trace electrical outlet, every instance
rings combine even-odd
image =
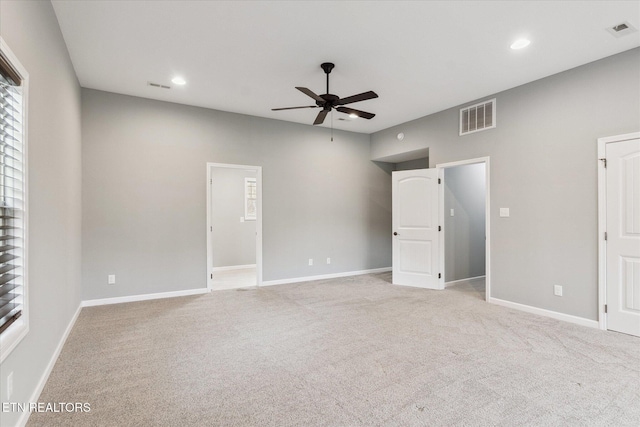
[[[7,400],[10,400],[12,396],[13,392],[13,371],[9,373],[7,377]]]
[[[311,266],[313,265],[313,259],[309,259],[308,261],[308,265]]]
[[[502,217],[510,217],[510,209],[508,208],[499,208],[499,216]]]
[[[450,216],[453,217],[454,215],[454,209],[452,209],[454,208],[450,209]]]
[[[326,262],[327,264],[331,264],[331,258],[327,257]]]
[[[555,285],[554,288],[554,295],[557,296],[563,296],[563,287],[559,285]]]
[[[114,275],[108,275],[108,284],[110,285],[114,285],[116,282],[116,276]]]

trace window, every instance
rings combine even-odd
[[[256,211],[257,213],[256,204],[257,194],[256,179],[254,178],[245,178],[245,220],[256,220]]]
[[[26,257],[26,227],[27,221],[26,194],[26,102],[27,74],[2,39],[0,39],[0,350],[1,362],[26,334],[28,330],[27,306]]]

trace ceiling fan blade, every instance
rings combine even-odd
[[[325,101],[324,99],[319,96],[309,89],[308,88],[300,87],[296,87],[296,89],[297,89],[305,94],[319,102],[324,103]]]
[[[315,120],[313,124],[314,125],[318,125],[323,123],[326,116],[330,110],[328,110],[322,109],[324,110],[320,111]]]
[[[368,119],[372,119],[375,115],[375,114],[358,110],[346,107],[337,107],[336,110],[343,113],[350,114],[354,114],[361,118]]]
[[[370,91],[344,98],[340,99],[336,102],[336,105],[343,105],[347,104],[366,100],[376,98],[379,96],[375,93],[376,92]]]
[[[276,108],[270,109],[273,111],[288,110],[295,109],[314,108],[320,108],[316,105],[312,106],[308,106],[292,107]]]

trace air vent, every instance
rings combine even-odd
[[[637,29],[630,24],[630,23],[626,21],[613,26],[613,27],[605,29],[615,37],[618,38],[625,36],[629,34],[637,32]]]
[[[496,98],[460,109],[460,121],[459,134],[460,136],[496,127]]]
[[[151,82],[147,82],[148,86],[150,86],[163,89],[171,89],[171,87],[169,86],[164,85],[156,83]]]

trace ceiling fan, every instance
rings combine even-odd
[[[336,95],[329,93],[329,75],[334,67],[334,63],[324,63],[320,65],[326,75],[326,93],[322,95],[318,95],[309,89],[304,87],[297,87],[295,88],[312,98],[316,101],[316,105],[295,107],[275,108],[272,111],[309,108],[323,108],[318,114],[313,124],[318,125],[323,123],[326,115],[334,109],[345,114],[354,115],[366,119],[374,118],[375,114],[346,107],[344,105],[375,98],[379,97],[375,92],[371,91],[366,92],[344,98],[340,98]]]

